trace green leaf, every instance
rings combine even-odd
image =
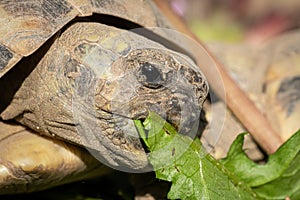
[[[262,197],[269,199],[286,199],[286,197],[290,197],[290,199],[294,199],[296,200],[300,199],[300,156],[299,153],[293,162],[292,162],[290,167],[278,178],[272,181],[258,187],[254,188],[253,189]]]
[[[140,123],[136,121],[135,123],[139,132],[143,132],[144,135],[148,134],[147,137],[143,137],[150,151],[149,160],[153,166],[156,173],[156,177],[160,179],[172,182],[171,188],[168,194],[168,199],[243,199],[247,200],[256,199],[255,194],[246,184],[238,180],[233,174],[229,173],[225,167],[211,156],[205,152],[198,138],[193,141],[190,137],[178,134],[173,127],[159,116],[152,112],[149,115],[143,124],[147,132],[143,131]]]
[[[226,159],[222,160],[222,162],[229,170],[235,174],[245,182],[247,182],[259,196],[269,199],[284,199],[289,196],[292,199],[300,199],[300,157],[299,153],[300,149],[300,130],[299,130],[273,154],[269,156],[269,161],[264,165],[257,164],[250,160],[242,149],[244,140],[244,134],[239,135],[232,145],[229,151]]]

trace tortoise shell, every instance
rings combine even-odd
[[[30,55],[37,50],[54,35],[74,20],[90,17],[94,14],[99,14],[98,19],[109,23],[113,21],[121,26],[126,26],[124,19],[143,27],[168,27],[167,22],[163,20],[161,15],[157,14],[158,10],[153,5],[151,1],[119,0],[120,1],[111,0],[107,1],[95,0],[74,1],[60,0],[23,1],[17,0],[7,1],[9,0],[4,0],[0,2],[0,11],[1,17],[0,22],[2,25],[0,29],[0,78],[21,59]],[[107,16],[112,18],[107,20]]]

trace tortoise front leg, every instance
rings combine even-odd
[[[66,183],[74,181],[98,176],[105,173],[109,172],[109,169],[100,163],[89,154],[86,150],[62,141],[56,140],[36,134],[32,131],[25,128],[19,125],[4,123],[0,121],[0,194],[28,192],[41,190]]]

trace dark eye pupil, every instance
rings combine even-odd
[[[162,79],[161,75],[157,68],[154,66],[148,63],[143,63],[145,64],[142,64],[141,68],[142,74],[146,76],[146,81],[150,83],[160,83]]]

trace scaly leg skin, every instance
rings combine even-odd
[[[46,189],[57,185],[79,180],[95,177],[109,172],[111,170],[99,162],[85,150],[81,148],[62,141],[56,140],[46,137],[41,136],[19,125],[4,123],[0,121],[0,194],[27,192]]]

